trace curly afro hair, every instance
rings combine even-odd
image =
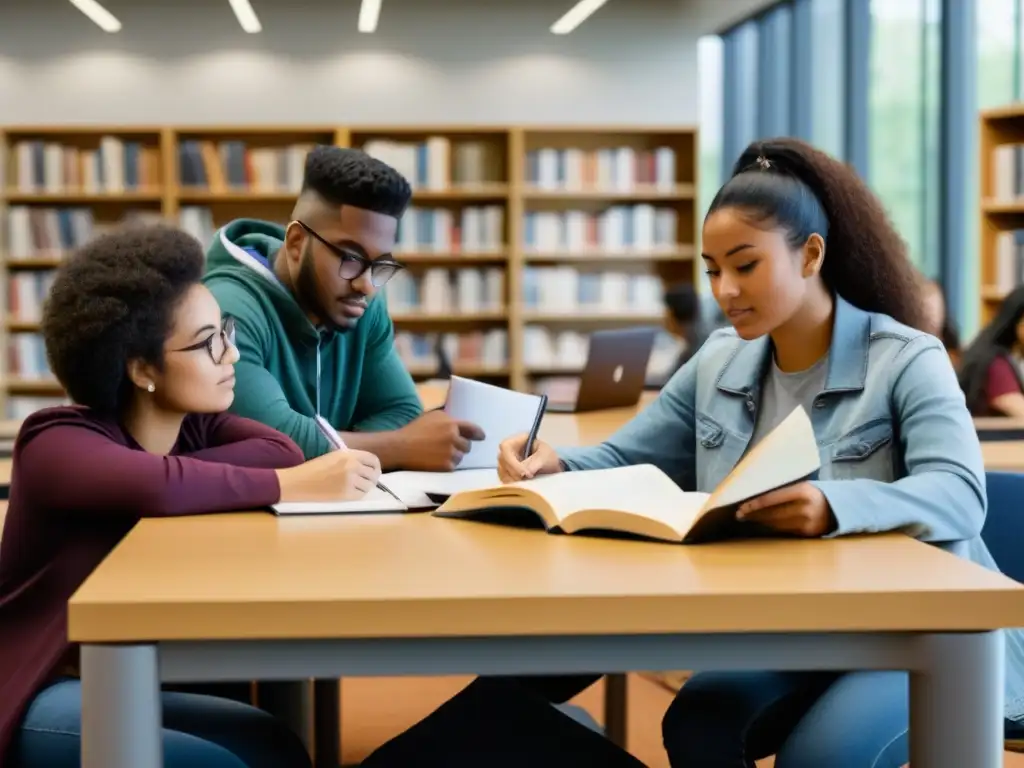
[[[411,186],[404,176],[387,164],[359,150],[325,145],[314,147],[306,157],[302,192],[313,191],[324,200],[336,206],[347,205],[398,218],[403,214],[411,199]]]
[[[191,235],[165,225],[129,227],[98,236],[71,256],[58,270],[43,312],[42,330],[50,367],[73,401],[109,415],[118,415],[130,400],[133,386],[127,374],[128,361],[139,358],[157,366],[162,364],[164,342],[171,329],[174,310],[189,289],[200,281],[204,270],[204,255],[201,244]]]
[[[919,331],[927,327],[922,291],[917,272],[908,257],[906,245],[891,222],[881,202],[852,168],[797,138],[778,138],[754,142],[743,152],[733,169],[733,174],[713,199],[708,214],[725,207],[743,208],[754,220],[768,222],[785,230],[791,247],[801,247],[812,233],[817,233],[827,242],[821,277],[828,288],[864,311],[883,313]]]

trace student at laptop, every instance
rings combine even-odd
[[[184,233],[162,227],[118,232],[97,238],[60,267],[45,308],[42,331],[53,372],[77,405],[42,409],[25,420],[16,442],[10,501],[0,545],[0,762],[12,768],[71,768],[80,764],[81,687],[77,678],[77,649],[67,641],[67,600],[140,518],[210,513],[261,507],[283,500],[359,498],[372,487],[380,468],[372,454],[340,451],[305,463],[297,446],[284,435],[256,422],[223,413],[233,399],[235,350],[231,325],[201,281],[204,256],[199,243]],[[305,746],[286,726],[260,710],[233,701],[182,693],[163,694],[163,760],[167,768],[309,768]]]
[[[938,339],[917,329],[926,325],[918,280],[901,241],[876,197],[850,167],[793,138],[753,143],[741,156],[731,177],[712,201],[703,226],[703,259],[715,298],[734,328],[716,331],[649,407],[600,446],[557,451],[540,441],[530,456],[520,461],[523,437],[510,438],[500,446],[499,473],[505,482],[563,471],[654,463],[687,489],[711,492],[750,448],[797,406],[811,413],[821,451],[820,479],[784,487],[742,505],[737,515],[787,534],[812,538],[898,530],[945,547],[993,570],[997,567],[979,536],[986,513],[985,477],[979,442],[947,353]],[[776,768],[901,766],[908,762],[908,680],[905,672],[742,672],[699,672],[684,685],[662,721],[664,742],[673,766],[752,766],[754,761],[775,753]],[[1006,719],[1024,720],[1024,645],[1017,630],[1007,633]],[[529,681],[555,701],[570,697],[594,679],[565,677]]]
[[[453,420],[440,410],[423,414],[413,381],[394,348],[394,331],[383,296],[375,295],[402,266],[393,256],[399,219],[411,199],[410,185],[396,170],[358,150],[321,145],[308,154],[303,185],[288,226],[248,219],[235,220],[218,231],[208,252],[206,283],[226,313],[234,316],[240,355],[233,412],[269,424],[292,438],[308,457],[320,456],[331,448],[313,419],[319,414],[340,432],[347,446],[375,453],[385,469],[453,470],[472,441],[484,438],[478,425]]]

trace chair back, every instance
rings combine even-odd
[[[1015,472],[989,471],[986,475],[988,510],[981,536],[1001,572],[1024,584],[1024,474]]]

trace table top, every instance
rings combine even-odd
[[[985,468],[988,470],[1018,472],[1024,472],[1024,441],[1006,441],[982,442],[981,445]]]
[[[268,513],[239,514],[143,520],[82,586],[69,603],[69,637],[76,642],[274,638],[317,638],[686,632],[971,630],[1024,625],[1024,588],[1008,578],[898,534],[811,541],[751,541],[692,546],[547,534],[542,531],[435,518],[427,514],[302,517],[281,520]],[[542,438],[561,445],[600,442],[651,400],[649,393],[638,407],[580,414],[548,414],[542,425]]]
[[[266,513],[143,520],[76,593],[69,604],[69,637],[78,642],[163,640],[327,638],[705,632],[970,630],[1024,625],[1024,588],[1002,575],[898,534],[811,541],[765,540],[691,546],[547,534],[541,530],[435,518],[427,514],[278,518]]]

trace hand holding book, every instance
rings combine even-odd
[[[825,496],[817,487],[806,481],[769,491],[740,505],[736,514],[737,520],[759,524],[780,532],[806,537],[819,537],[835,531],[837,522]]]

